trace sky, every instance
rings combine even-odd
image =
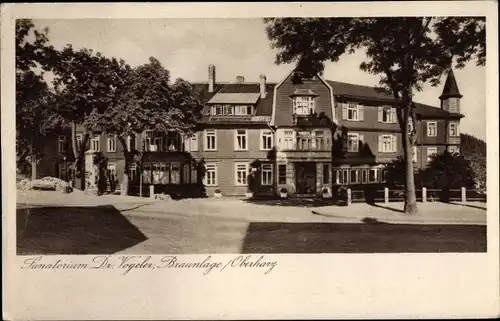
[[[191,19],[170,18],[166,19],[83,19],[33,20],[38,29],[49,27],[49,42],[59,49],[70,43],[76,50],[84,47],[99,52],[109,57],[123,58],[131,66],[147,63],[150,56],[156,57],[171,73],[172,79],[179,77],[192,82],[207,81],[209,64],[216,65],[216,81],[231,82],[238,76],[243,76],[246,81],[257,82],[260,74],[266,74],[268,82],[279,82],[291,71],[292,65],[275,65],[275,58],[277,51],[272,49],[265,32],[265,25],[261,19]],[[456,80],[462,95],[461,111],[465,116],[461,121],[461,132],[471,134],[482,139],[486,140],[486,109],[485,102],[486,74],[485,67],[478,67],[472,61],[465,68],[455,71]],[[338,62],[327,64],[323,75],[325,79],[362,85],[374,86],[378,84],[379,76],[371,75],[360,70],[359,65],[365,58],[364,52],[360,51],[354,54],[342,56]],[[445,78],[443,74],[442,83],[436,87],[424,86],[423,91],[415,93],[415,100],[428,105],[439,106],[439,98]]]

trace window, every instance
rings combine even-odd
[[[431,121],[427,122],[427,136],[430,137],[436,137],[437,135],[437,122],[435,121]]]
[[[326,136],[324,131],[315,131],[314,133],[313,148],[317,150],[327,150],[330,148],[330,144],[329,140]]]
[[[100,150],[100,137],[98,136],[93,136],[91,140],[91,150],[95,152],[99,152]]]
[[[198,172],[196,167],[194,166],[192,166],[191,169],[191,183],[197,183],[198,181]]]
[[[131,164],[130,166],[129,173],[130,177],[129,179],[133,182],[137,180],[137,165],[135,164]]]
[[[285,130],[283,133],[283,138],[279,138],[280,148],[284,150],[293,150],[294,148],[294,131],[290,130]]]
[[[386,182],[387,178],[387,170],[385,169],[381,169],[381,182],[384,183]]]
[[[65,180],[67,179],[66,175],[66,165],[65,163],[62,163],[58,164],[58,178]]]
[[[107,141],[107,151],[110,152],[116,152],[116,136],[112,135],[114,136],[108,136]]]
[[[268,131],[264,130],[265,131],[261,131],[261,150],[271,150],[272,148],[272,140],[273,136],[272,135],[272,131]]]
[[[153,144],[155,146],[153,151],[163,151],[163,138],[159,133],[155,131],[154,133]]]
[[[177,151],[179,150],[179,146],[180,138],[179,134],[175,132],[169,132],[166,136],[166,147],[168,151]]]
[[[457,137],[461,135],[459,135],[459,131],[458,124],[455,122],[450,122],[449,125],[449,136],[452,137]]]
[[[367,183],[368,170],[366,169],[362,169],[361,171],[362,175],[361,179],[361,183],[365,184],[366,183]]]
[[[313,142],[312,133],[308,131],[299,131],[301,132],[297,132],[296,139],[296,145],[298,150],[308,150],[312,149],[313,145]]]
[[[212,105],[210,108],[210,114],[216,116],[231,116],[235,115],[239,116],[244,115],[252,115],[253,113],[253,106],[251,105]]]
[[[81,134],[77,134],[76,137],[76,146],[78,151],[80,151],[82,147],[83,137],[83,135]]]
[[[353,102],[349,102],[351,103],[345,103],[341,104],[342,106],[342,118],[346,120],[353,121],[363,121],[364,119],[364,108],[363,106]]]
[[[379,152],[388,153],[393,153],[397,151],[397,137],[394,135],[379,135]]]
[[[313,114],[315,109],[314,102],[314,97],[310,96],[297,96],[293,97],[293,113],[297,115],[306,115]]]
[[[67,140],[66,136],[59,136],[58,143],[58,147],[59,153],[61,153],[65,154],[67,151]]]
[[[377,179],[378,169],[374,168],[371,168],[368,173],[368,182],[371,183],[377,182],[378,178]]]
[[[278,184],[286,184],[286,164],[281,164],[279,165],[278,166]]]
[[[247,184],[248,167],[248,163],[235,163],[235,185],[239,186],[243,186]]]
[[[245,130],[236,130],[235,135],[235,150],[247,150],[247,131]]]
[[[151,150],[151,146],[153,141],[153,131],[151,130],[146,130],[145,133],[145,149],[146,151],[150,151]]]
[[[434,156],[437,155],[437,147],[427,147],[427,162],[431,162]]]
[[[196,132],[190,137],[185,139],[185,151],[190,151],[190,152],[194,151],[198,151],[198,133]]]
[[[329,184],[330,182],[330,164],[323,164],[322,169],[322,175],[323,173],[322,182],[324,184]]]
[[[262,164],[261,170],[262,174],[262,185],[272,185],[273,179],[273,168],[272,164]]]
[[[412,146],[412,161],[415,163],[419,162],[418,161],[418,151],[417,146]]]
[[[235,115],[252,115],[253,113],[253,106],[249,105],[239,105],[234,107],[235,109]]]
[[[341,169],[341,175],[339,177],[339,183],[342,184],[348,184],[349,180],[348,179],[349,175],[349,171],[347,169],[343,169],[342,171]]]
[[[170,175],[171,175],[170,179],[170,183],[173,184],[180,184],[180,163],[178,162],[172,162],[170,165]]]
[[[359,134],[357,133],[348,133],[348,152],[358,152],[359,142]]]
[[[132,151],[136,150],[136,135],[134,134],[127,136],[127,147],[128,151]]]
[[[396,113],[396,108],[385,106],[381,106],[379,107],[378,108],[378,121],[384,123],[396,123],[397,116]]]
[[[359,179],[358,174],[359,174],[359,170],[355,169],[352,169],[350,172],[350,182],[351,184],[355,184],[359,183]]]
[[[216,138],[216,130],[205,130],[205,150],[210,151],[214,151],[217,149]]]
[[[455,154],[459,154],[459,146],[448,146],[448,152],[453,155]]]

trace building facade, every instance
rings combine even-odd
[[[217,83],[215,66],[209,65],[207,82],[193,84],[204,104],[203,116],[193,137],[181,137],[174,133],[143,132],[127,139],[126,144],[130,149],[141,151],[141,159],[135,159],[131,166],[131,190],[140,183],[146,191],[148,185],[153,184],[161,190],[175,190],[175,186],[188,186],[202,185],[206,195],[211,196],[216,190],[226,196],[242,196],[249,192],[264,196],[275,196],[285,189],[290,196],[320,196],[325,192],[332,194],[335,186],[384,183],[385,177],[384,166],[403,155],[401,144],[401,132],[396,113],[398,106],[393,98],[370,87],[325,80],[318,75],[306,78],[294,70],[279,83],[268,83],[262,74],[257,82],[246,82],[240,75],[231,83]],[[460,102],[461,96],[452,70],[450,70],[440,97],[441,107],[435,107],[416,103],[416,124],[411,124],[417,132],[417,142],[412,155],[416,170],[425,168],[433,155],[444,151],[459,152],[460,142]],[[39,166],[39,176],[57,176],[62,178],[70,173],[73,160],[70,134],[66,131],[44,146],[45,154]],[[123,148],[117,139],[104,133],[97,133],[89,139],[86,149],[88,154],[100,150],[108,159],[108,170],[118,187],[121,183],[125,165]],[[81,142],[83,133],[77,131],[77,142]]]

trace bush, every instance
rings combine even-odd
[[[288,192],[286,188],[281,188],[280,193],[287,193]]]
[[[220,189],[215,189],[214,193],[218,194],[222,192],[221,191]]]
[[[67,182],[58,178],[52,177],[44,177],[44,178],[31,181],[27,179],[24,179],[17,183],[17,189],[22,190],[34,190],[65,191],[69,191],[71,190]]]
[[[323,187],[322,192],[323,194],[327,194],[328,193],[328,189],[324,188]]]

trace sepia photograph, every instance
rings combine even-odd
[[[485,17],[385,17],[373,18],[166,19],[108,19],[16,20],[16,97],[17,199],[17,253],[23,255],[43,254],[284,253],[486,252],[485,34]]]
[[[6,320],[304,319],[490,317],[500,315],[498,217],[498,4],[492,1],[394,2],[375,1],[350,3],[143,3],[13,4],[1,6],[2,158],[3,310]]]

